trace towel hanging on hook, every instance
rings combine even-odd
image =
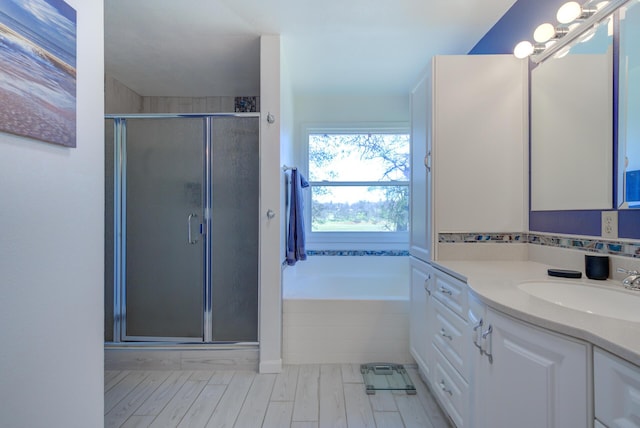
[[[294,265],[299,260],[306,260],[305,241],[305,232],[304,221],[302,188],[309,187],[309,183],[302,175],[298,173],[297,168],[292,168],[291,173],[290,200],[289,223],[288,227],[286,261],[288,265]]]

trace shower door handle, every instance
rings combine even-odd
[[[192,219],[194,218],[198,218],[198,214],[190,213],[188,216],[188,222],[187,220],[188,226],[188,244],[195,244],[198,242],[198,238],[193,239],[192,234]]]

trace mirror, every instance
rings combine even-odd
[[[619,83],[618,114],[618,147],[617,172],[618,191],[617,200],[621,201],[620,208],[640,208],[640,123],[638,119],[640,115],[640,46],[637,42],[640,38],[640,5],[635,1],[620,9]]]
[[[613,204],[613,155],[612,146],[613,66],[612,19],[607,19],[594,29],[590,39],[574,43],[566,57],[550,57],[531,71],[531,211],[612,209]]]

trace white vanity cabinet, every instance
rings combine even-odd
[[[429,380],[436,395],[451,419],[458,428],[470,426],[469,409],[469,386],[470,380],[469,337],[467,325],[467,287],[465,283],[439,270],[434,270],[435,280],[433,284],[431,305],[433,313],[430,344],[434,359],[432,373]]]
[[[469,360],[468,356],[469,340],[466,317],[467,313],[467,289],[465,283],[449,275],[414,257],[411,257],[410,334],[410,351],[431,388],[448,415],[458,428],[466,427],[468,423],[469,381]]]
[[[430,378],[431,374],[431,369],[432,353],[430,349],[430,342],[432,326],[432,310],[431,297],[433,286],[435,281],[434,268],[427,263],[410,256],[411,275],[410,280],[410,352],[425,377]]]
[[[622,359],[598,348],[594,348],[594,395],[596,426],[604,426],[610,428],[625,428],[640,427],[640,368]]]
[[[479,411],[474,415],[475,427],[500,427],[538,428],[543,427],[588,427],[590,394],[588,370],[590,348],[586,343],[553,333],[514,319],[487,307],[483,328],[483,357],[477,360],[474,375],[477,386],[474,391],[474,404]]]

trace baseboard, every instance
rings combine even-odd
[[[278,360],[262,361],[260,362],[259,367],[259,372],[264,374],[265,373],[280,373],[282,370],[282,359],[276,359]]]
[[[200,350],[196,348],[189,349],[171,348],[154,349],[150,348],[123,348],[105,347],[105,370],[219,370],[223,369],[236,370],[258,370],[258,349],[210,349]]]

